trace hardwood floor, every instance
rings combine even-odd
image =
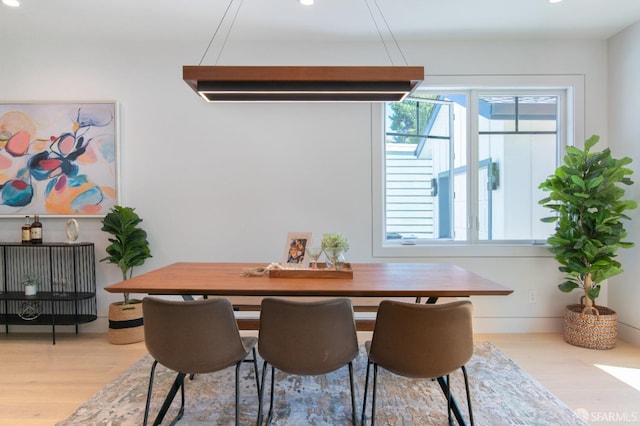
[[[129,345],[110,345],[105,334],[69,334],[57,333],[57,344],[52,346],[50,334],[13,333],[0,335],[0,425],[18,425],[22,426],[39,425],[51,426],[71,413],[77,405],[87,399],[147,352],[143,342]]]
[[[492,342],[568,406],[584,415],[588,415],[588,422],[592,425],[640,425],[640,347],[618,340],[616,348],[609,350],[594,350],[575,347],[564,342],[561,334],[494,334],[476,336],[476,341],[486,340]],[[618,377],[604,370],[616,370]]]
[[[22,426],[51,425],[67,416],[80,404],[147,352],[143,342],[130,345],[110,345],[105,334],[58,334],[57,344],[52,346],[49,334],[15,333],[0,335],[0,425]],[[584,409],[591,425],[623,425],[640,424],[640,348],[620,341],[615,349],[604,351],[583,349],[566,344],[558,334],[493,334],[476,336],[476,341],[491,341],[570,407],[574,409]],[[622,375],[628,383],[607,372],[604,368]],[[362,340],[367,339],[370,333],[359,333]]]

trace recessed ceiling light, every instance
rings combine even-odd
[[[314,0],[298,0],[298,1],[301,5],[308,6],[312,5],[314,4]]]
[[[2,0],[2,3],[7,6],[14,7],[19,7],[20,5],[20,4],[19,0]]]
[[[563,0],[549,0],[549,3],[559,3]]]

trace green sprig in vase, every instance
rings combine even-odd
[[[345,258],[344,254],[349,250],[349,242],[345,235],[338,233],[332,233],[330,234],[323,234],[321,245],[326,257],[326,268],[338,270],[342,268],[345,262]]]

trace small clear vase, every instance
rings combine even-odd
[[[326,258],[326,268],[329,269],[339,270],[343,268],[345,262],[345,258],[343,252],[339,249],[329,247],[324,249],[324,251]]]

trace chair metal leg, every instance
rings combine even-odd
[[[171,425],[175,424],[183,415],[185,402],[184,389],[184,379],[186,375],[183,373],[179,373],[176,377],[172,386],[164,401],[162,406],[153,424],[158,425],[161,423],[168,410],[170,405],[175,397],[175,395],[180,388],[181,391],[181,406],[178,415],[172,420]],[[148,421],[153,384],[154,376],[158,361],[154,361],[151,368],[149,381],[148,392],[145,406],[145,410],[143,424],[145,426],[147,425]]]
[[[464,426],[466,424],[456,400],[452,395],[451,397],[451,410],[457,421],[459,425]],[[436,379],[442,390],[445,397],[447,397],[448,381],[443,377],[438,377]]]
[[[260,397],[261,399],[261,389],[258,365],[256,352],[256,348],[254,346],[252,349],[252,359],[248,359],[246,358],[239,362],[241,363],[250,362],[253,364],[255,376],[256,384],[257,395],[259,402],[259,408],[257,420],[258,426],[261,422],[261,405],[260,407],[261,402]],[[239,403],[236,403],[237,407],[239,406]],[[238,412],[238,408],[236,408],[236,413]],[[239,381],[237,380],[236,384]],[[264,381],[264,376],[263,379]]]
[[[361,418],[361,422],[362,426],[365,426],[366,422],[366,405],[368,393],[368,387],[369,377],[371,362],[368,358],[367,363],[365,379],[364,392],[363,404]]]
[[[263,365],[261,385],[259,385],[259,402],[257,422],[258,426],[262,425],[264,406],[264,396],[265,384],[268,362],[264,361]],[[354,426],[357,424],[357,412],[355,396],[355,385],[353,373],[353,363],[349,361],[348,365],[351,397],[352,421]],[[271,423],[273,416],[274,394],[275,382],[275,367],[271,366],[270,400],[269,409],[266,424],[268,425]],[[364,411],[365,407],[363,405],[363,421],[364,419]],[[366,398],[366,391],[365,393],[365,400]]]
[[[180,409],[178,414],[171,423],[172,425],[176,423],[183,415],[184,411],[184,380],[187,374],[183,373],[178,373],[174,382],[167,395],[159,412],[154,421],[154,426],[161,424],[174,399],[177,392],[181,389],[182,401]]]
[[[267,361],[264,361],[263,365],[261,385],[259,391],[259,404],[257,420],[257,426],[259,426],[262,424],[263,412],[263,400],[265,383],[267,367]]]
[[[253,348],[252,349],[253,359],[252,361],[254,366],[254,370],[256,379],[257,393],[259,397],[260,394],[260,386],[259,373],[257,360],[256,351],[255,347]]]
[[[238,411],[239,405],[239,368],[243,361],[239,361],[236,365],[235,372],[235,425],[238,426],[239,424],[239,409]]]
[[[365,379],[363,404],[362,408],[361,421],[362,426],[366,426],[366,408],[371,364],[373,364],[372,406],[371,411],[371,426],[375,426],[376,397],[378,365],[372,362],[368,358]],[[439,377],[436,379],[440,385],[447,400],[448,421],[450,425],[453,423],[452,412],[460,425],[465,425],[464,419],[460,415],[459,409],[451,393],[450,384],[450,374],[445,377]],[[470,425],[473,426],[474,424],[470,394],[467,371],[465,366],[462,367],[465,383],[465,388],[467,396],[467,400],[469,411]]]
[[[143,422],[143,426],[147,426],[150,405],[152,390],[155,371],[158,361],[154,361],[151,368],[149,380],[148,390],[146,402]]]
[[[373,370],[373,378],[372,395],[371,426],[375,426],[375,420],[376,400],[377,378],[378,370],[378,366],[375,362],[373,365],[374,369]]]
[[[260,399],[260,387],[259,372],[257,364],[256,350],[255,347],[252,350],[253,359],[243,359],[236,364],[236,374],[235,381],[236,379],[235,390],[235,422],[236,426],[240,425],[239,424],[239,380],[240,378],[239,373],[239,369],[242,364],[246,362],[252,362],[254,366],[254,370],[256,379],[256,383],[257,395]],[[260,412],[259,410],[258,416],[260,416]]]
[[[260,390],[260,382],[258,372],[258,366],[256,354],[256,347],[252,348],[252,352],[253,358],[249,359],[250,358],[246,358],[241,361],[244,363],[251,363],[254,365],[254,369],[256,376],[256,381],[257,393],[259,396]]]
[[[352,416],[352,424],[355,426],[356,424],[356,409],[355,396],[354,385],[353,370],[353,366],[352,362],[349,362],[348,365],[349,370],[350,388],[351,394]]]
[[[242,364],[246,362],[252,362],[254,367],[254,371],[256,379],[256,383],[257,395],[259,399],[259,403],[258,422],[262,421],[261,420],[261,389],[260,385],[259,372],[257,362],[256,350],[255,347],[251,349],[252,351],[253,358],[249,360],[245,358],[240,361],[236,365],[235,382],[235,422],[236,426],[240,425],[239,424],[239,406],[240,392],[239,381],[240,377],[239,373],[239,369]]]
[[[465,382],[465,388],[467,396],[467,400],[469,413],[470,423],[471,426],[474,426],[474,423],[472,411],[472,407],[470,395],[470,391],[467,372],[465,367],[464,364],[461,368],[462,370]]]
[[[185,394],[184,382],[183,380],[181,387],[181,406],[178,415],[171,421],[170,426],[173,426],[177,424],[179,420],[183,417],[184,412]],[[161,423],[157,423],[158,425]]]
[[[274,373],[275,369],[272,365],[271,368],[271,378],[270,399],[270,404],[268,416],[267,421],[267,425],[271,424],[273,411],[274,391],[274,386],[275,380]]]
[[[447,404],[448,420],[448,424],[452,426],[452,418],[451,414],[452,410],[451,391],[450,384],[450,375],[446,375],[446,394]]]

